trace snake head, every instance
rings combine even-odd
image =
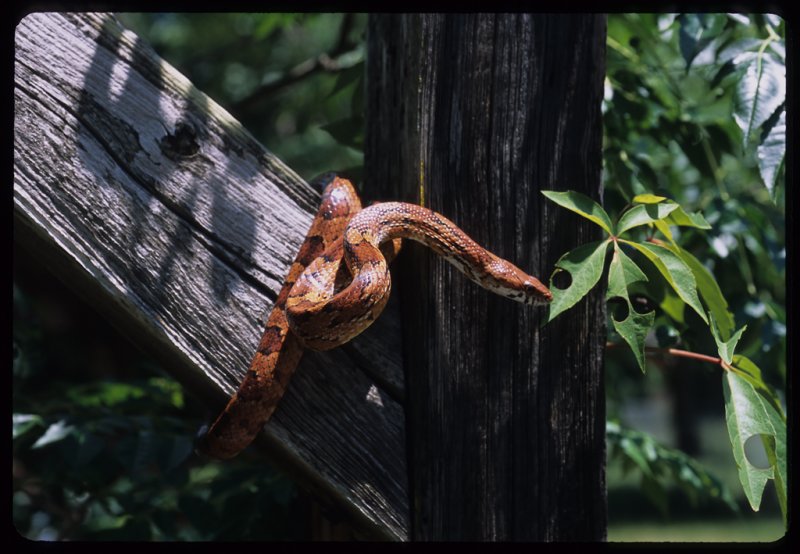
[[[465,273],[485,288],[502,296],[527,305],[542,305],[551,302],[553,297],[550,290],[536,278],[528,274],[510,262],[489,253],[491,260],[486,266],[488,270],[484,275],[477,274],[467,271]]]

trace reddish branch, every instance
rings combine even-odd
[[[671,348],[645,347],[645,352],[648,354],[667,354],[672,356],[692,359],[710,363],[721,366],[724,369],[728,370],[730,367],[725,361],[720,358],[679,349]],[[620,343],[615,343],[607,342],[606,348],[610,349],[624,346]]]

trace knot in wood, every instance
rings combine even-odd
[[[166,157],[174,161],[194,157],[199,151],[200,147],[197,138],[197,133],[193,126],[185,122],[179,122],[175,127],[174,132],[163,137],[159,144],[162,151]]]

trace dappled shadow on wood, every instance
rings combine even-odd
[[[263,328],[258,316],[272,304],[311,220],[320,197],[294,173],[262,148],[242,126],[107,14],[29,14],[16,29],[14,216],[21,247],[34,248],[47,265],[188,387],[222,403],[246,369]],[[407,531],[407,505],[402,408],[382,386],[399,380],[390,374],[399,367],[399,353],[370,355],[382,343],[374,338],[335,353],[307,357],[265,434],[275,457],[307,488],[324,492],[324,500],[352,515],[354,522],[378,538],[405,538]]]

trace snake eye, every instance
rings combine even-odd
[[[540,283],[529,280],[524,281],[524,287],[526,299],[526,303],[535,304],[548,302],[552,300],[552,295],[546,287]]]

